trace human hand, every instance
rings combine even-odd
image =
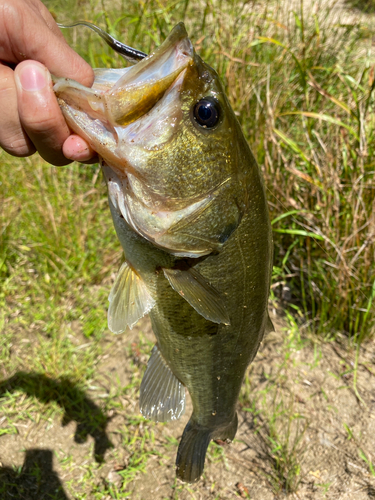
[[[90,162],[95,156],[88,143],[78,136],[71,133],[63,117],[52,89],[51,73],[57,76],[70,78],[90,87],[94,79],[93,70],[83,59],[68,46],[52,16],[40,0],[0,0],[0,146],[11,155],[22,157],[32,155],[36,150],[48,162],[54,165],[64,165],[73,160]]]

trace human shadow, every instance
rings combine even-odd
[[[8,467],[0,467],[0,499],[5,500],[11,499],[24,500],[70,500],[66,494],[57,474],[53,469],[52,457],[53,459],[52,451],[47,449],[30,449],[25,452],[25,459],[22,468],[19,470]]]
[[[52,379],[43,374],[30,372],[19,371],[13,376],[0,383],[0,398],[6,394],[19,390],[30,396],[34,396],[40,401],[46,403],[54,401],[64,410],[64,415],[62,421],[63,427],[72,421],[75,421],[77,425],[74,438],[76,443],[84,443],[87,439],[88,435],[92,436],[95,442],[94,451],[95,460],[100,463],[103,462],[105,453],[108,449],[114,447],[106,433],[106,427],[110,420],[95,403],[86,396],[84,392],[66,377],[61,377],[58,379]]]

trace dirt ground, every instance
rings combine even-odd
[[[232,444],[223,446],[212,444],[209,449],[203,478],[195,485],[185,485],[175,479],[174,463],[179,439],[191,413],[191,402],[180,422],[170,425],[154,424],[148,429],[146,420],[139,419],[137,388],[131,398],[121,389],[129,385],[134,375],[133,365],[145,366],[147,357],[137,344],[140,329],[147,341],[153,338],[147,318],[129,334],[104,337],[102,354],[97,361],[95,378],[98,385],[83,395],[86,408],[86,417],[77,417],[66,403],[64,417],[41,418],[32,411],[30,418],[14,422],[15,432],[2,435],[1,431],[6,425],[6,417],[0,418],[0,478],[16,485],[13,493],[10,487],[0,499],[19,498],[93,499],[97,498],[166,499],[213,499],[246,498],[265,500],[279,498],[360,500],[375,497],[375,475],[371,463],[374,459],[375,431],[375,357],[372,344],[362,348],[357,371],[357,396],[353,388],[353,368],[356,354],[343,342],[314,342],[300,337],[295,327],[286,325],[285,321],[275,320],[277,331],[266,338],[247,375],[239,405],[239,426],[236,438]],[[118,491],[131,460],[122,429],[134,424],[131,418],[139,420],[134,434],[142,436],[143,450],[148,456],[144,472],[135,470],[123,496],[111,494],[111,486]],[[27,374],[17,374],[0,385],[0,397],[9,396],[26,382]],[[106,394],[113,394],[112,404],[102,405]],[[39,466],[39,478],[35,484],[35,464]],[[34,466],[33,475],[27,476],[27,469]],[[16,472],[23,464],[23,472],[20,477]],[[18,398],[23,405],[25,394]],[[41,378],[40,386],[48,383]],[[94,424],[104,419],[104,425]]]

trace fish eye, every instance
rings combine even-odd
[[[196,103],[194,107],[193,114],[195,121],[201,126],[208,129],[215,127],[219,123],[221,113],[220,106],[217,100],[209,96],[204,98],[203,98]]]

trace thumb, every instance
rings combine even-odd
[[[55,165],[63,165],[69,163],[62,153],[62,146],[64,142],[70,134],[70,132],[61,112],[52,88],[52,83],[50,73],[44,65],[36,61],[28,60],[19,64],[16,68],[14,74],[17,91],[18,110],[21,123],[27,134],[42,157],[47,161]]]

